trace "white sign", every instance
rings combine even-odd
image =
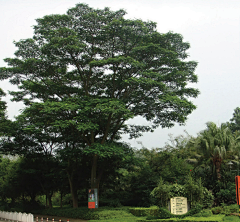
[[[177,215],[179,215],[187,213],[188,211],[187,198],[183,197],[175,197],[170,199],[171,209],[171,213]]]

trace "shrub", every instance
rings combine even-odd
[[[234,205],[225,206],[221,206],[215,207],[211,209],[213,214],[224,214],[228,216],[229,215],[232,213],[238,213],[239,209],[239,206],[236,204],[232,204]]]
[[[159,208],[158,213],[158,218],[163,219],[165,219],[173,217],[173,216],[167,209],[163,208]]]
[[[211,209],[213,214],[222,214],[223,210],[224,209],[220,206],[216,206],[218,207],[215,207]]]
[[[200,212],[193,215],[195,217],[209,217],[213,215],[212,211],[209,209],[204,209],[200,211]]]
[[[200,204],[196,204],[191,208],[192,209],[187,212],[188,216],[191,216],[201,212],[203,208],[204,207]]]
[[[207,190],[208,189],[204,187],[203,189],[203,193],[204,197],[202,201],[203,206],[204,208],[208,208],[212,207],[212,206],[214,202],[214,196],[211,191]]]
[[[239,205],[235,204],[231,204],[233,205],[225,206],[225,208],[227,208],[230,212],[231,213],[239,213]]]

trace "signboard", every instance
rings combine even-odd
[[[98,194],[97,189],[89,189],[88,192],[88,207],[89,209],[93,209],[98,208]]]
[[[171,209],[171,213],[177,215],[179,215],[187,213],[188,211],[187,198],[183,197],[175,197],[170,199]]]
[[[240,176],[236,176],[235,178],[236,188],[236,194],[237,204],[240,205]]]

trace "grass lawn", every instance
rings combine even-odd
[[[209,209],[195,215],[195,217],[191,216],[188,216],[183,219],[178,218],[162,219],[155,219],[152,216],[152,220],[146,220],[148,216],[139,216],[142,215],[146,215],[146,211],[154,216],[155,208],[141,208],[136,210],[126,206],[124,207],[113,208],[111,207],[102,207],[93,211],[90,211],[85,207],[75,209],[69,208],[64,208],[66,209],[61,208],[41,210],[42,215],[52,215],[62,217],[80,218],[83,219],[88,220],[88,222],[97,222],[101,221],[108,222],[146,222],[144,221],[151,222],[161,222],[159,221],[165,222],[170,221],[168,222],[181,221],[192,222],[196,221],[207,222],[221,221],[226,222],[240,222],[240,220],[238,216],[231,215],[229,214],[238,212],[239,208],[236,204],[231,206],[227,206],[223,209],[219,210],[219,207],[215,209],[209,210]],[[212,214],[212,211],[216,212],[219,214]],[[132,214],[134,212],[136,216]],[[172,216],[171,214],[167,216]],[[231,216],[225,216],[229,215]]]
[[[147,217],[137,217],[131,214],[128,210],[129,207],[111,208],[107,208],[103,207],[105,208],[100,208],[98,209],[98,213],[100,221],[113,222],[122,222],[120,221],[127,222],[136,222],[136,221],[141,219],[145,219]],[[87,222],[99,222],[99,220],[90,220]]]
[[[237,216],[227,216],[223,218],[223,221],[226,222],[231,222],[240,221],[239,217]]]

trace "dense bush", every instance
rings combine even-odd
[[[236,202],[236,191],[235,184],[231,185],[232,186],[229,186],[225,189],[221,189],[217,192],[215,196],[216,196],[216,201],[219,203],[232,203]]]
[[[159,208],[158,213],[158,218],[165,219],[173,217],[173,216],[167,209],[163,208]]]

